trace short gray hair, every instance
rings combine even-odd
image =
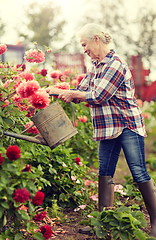
[[[89,23],[85,25],[81,30],[77,32],[76,36],[78,37],[76,38],[83,38],[81,37],[88,39],[93,40],[95,36],[97,36],[101,39],[103,43],[108,44],[111,42],[112,38],[110,34],[105,32],[104,28],[100,25],[93,23]]]

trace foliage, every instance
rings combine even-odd
[[[150,102],[144,102],[142,106],[141,105],[141,109],[143,113],[145,119],[145,123],[147,134],[151,136],[155,139],[156,127],[156,102],[152,101]],[[151,173],[153,176],[151,177],[154,177],[155,174],[154,171],[156,168],[156,142],[154,139],[152,146],[152,150],[151,148],[152,153],[149,156],[146,161],[146,165],[147,163],[149,167],[152,172]],[[146,139],[147,143],[148,143],[148,138]]]
[[[93,227],[93,229],[96,233],[97,237],[101,239],[105,239],[105,237],[109,237],[110,235],[115,239],[119,239],[123,240],[130,239],[134,239],[136,238],[140,240],[147,239],[155,239],[153,238],[149,238],[146,233],[141,230],[140,228],[145,228],[147,224],[146,219],[145,221],[143,213],[137,210],[133,210],[133,206],[129,207],[122,206],[115,209],[108,209],[104,208],[102,212],[100,212],[94,211],[89,214],[93,217],[88,220],[89,225]]]
[[[0,20],[0,37],[4,35],[3,34],[5,33],[5,26],[3,22],[1,21],[1,17]]]
[[[134,199],[140,201],[142,198],[140,191],[138,189],[137,183],[133,181],[133,180],[132,176],[124,176],[125,182],[124,180],[123,186],[124,188],[123,189],[126,194],[126,196],[127,196],[132,199]]]
[[[45,187],[44,188],[44,184],[40,182],[40,186],[39,184],[38,187],[42,187],[45,194],[45,198],[44,205],[51,207],[52,200],[57,199],[58,201],[58,205],[64,207],[69,207],[73,206],[74,207],[83,203],[87,198],[87,190],[84,185],[84,178],[88,169],[90,169],[86,165],[82,158],[83,166],[78,166],[74,160],[78,154],[72,153],[72,149],[64,147],[65,146],[61,145],[51,151],[49,147],[32,144],[28,143],[28,144],[22,147],[25,151],[29,151],[32,157],[27,160],[27,163],[35,167],[39,167],[43,171],[43,175],[42,177],[52,184]],[[72,176],[76,178],[73,182]],[[20,144],[21,140],[17,140]]]
[[[1,159],[0,168],[0,208],[1,228],[2,232],[0,236],[3,240],[7,237],[19,239],[22,237],[21,227],[23,228],[36,239],[43,239],[42,235],[40,231],[36,232],[37,227],[33,217],[38,213],[38,207],[33,205],[32,200],[37,191],[42,191],[45,197],[42,205],[42,209],[47,209],[51,208],[52,214],[56,216],[60,207],[76,207],[86,202],[90,203],[89,192],[84,183],[88,170],[89,172],[87,153],[92,151],[93,145],[91,140],[92,130],[88,108],[81,104],[81,106],[74,104],[75,113],[78,123],[77,129],[80,129],[82,138],[80,143],[73,145],[73,140],[71,139],[56,148],[52,150],[47,146],[37,144],[3,135],[3,131],[21,134],[22,131],[26,135],[34,136],[33,134],[26,132],[25,127],[31,120],[32,115],[40,111],[40,109],[35,109],[32,114],[30,110],[34,109],[28,98],[20,98],[20,102],[15,100],[18,92],[18,87],[22,82],[27,83],[27,78],[30,73],[33,75],[34,80],[40,84],[40,89],[44,89],[47,85],[52,84],[47,75],[42,75],[38,68],[32,69],[32,71],[26,71],[22,78],[19,75],[23,73],[22,67],[13,66],[7,62],[1,63],[0,72],[1,83],[0,88],[0,139],[1,137],[0,154]],[[21,157],[15,161],[10,161],[6,156],[6,152],[9,146],[17,145],[21,150]],[[26,199],[25,203],[16,203],[14,193],[19,189],[25,189],[30,195],[30,200]],[[70,105],[59,101],[73,122],[72,111]],[[79,121],[80,114],[89,116],[85,118],[87,122],[83,122]],[[4,230],[9,221],[16,223]],[[70,82],[74,77],[67,75],[66,80]],[[78,151],[75,151],[74,147],[76,148],[80,146]],[[57,99],[51,98],[51,103]],[[79,162],[74,161],[79,157]],[[86,149],[81,147],[86,145]],[[88,146],[90,141],[91,147]],[[26,171],[22,172],[25,167]],[[86,134],[89,137],[85,138]],[[80,140],[77,137],[77,142]],[[25,208],[20,210],[20,207]],[[33,44],[38,47],[36,43]],[[94,156],[96,155],[94,150]]]
[[[38,42],[39,46],[51,46],[55,50],[55,46],[51,43],[55,41],[61,40],[62,36],[62,29],[65,24],[65,22],[62,17],[61,14],[60,8],[53,2],[49,2],[46,4],[39,4],[38,2],[34,2],[32,3],[31,3],[26,11],[26,15],[29,21],[27,27],[31,34],[27,35],[24,33],[20,32],[19,35],[23,37],[30,43],[34,41]]]
[[[146,8],[146,12],[145,9],[143,6],[138,13],[137,19],[139,32],[139,36],[137,41],[135,43],[137,50],[142,57],[146,59],[146,61],[148,61],[149,68],[154,67],[155,69],[155,64],[153,63],[154,57],[153,57],[155,53],[156,49],[155,40],[156,36],[156,32],[155,25],[156,17],[155,10],[152,8]]]
[[[83,159],[89,163],[89,166],[92,165],[93,161],[97,162],[98,160],[98,142],[92,140],[93,131],[93,127],[91,121],[89,108],[85,106],[85,103],[75,104],[73,102],[73,106],[75,113],[75,118],[77,122],[77,127],[78,133],[66,142],[65,141],[65,146],[73,149],[75,154],[76,154],[80,155]],[[78,117],[84,115],[87,117],[87,121],[85,123],[80,121],[78,121]],[[72,110],[68,110],[68,116],[71,111]],[[65,104],[62,105],[65,106]],[[95,165],[96,167],[96,162]]]
[[[39,183],[43,183],[46,185],[52,185],[47,180],[42,178],[43,172],[39,167],[31,167],[31,172],[26,171],[26,172],[22,171],[26,161],[31,157],[29,153],[30,152],[22,151],[20,158],[15,161],[11,161],[5,156],[6,152],[5,148],[1,148],[0,151],[4,157],[4,161],[0,168],[0,177],[1,175],[0,182],[0,216],[1,220],[0,227],[1,229],[13,219],[14,224],[11,229],[6,230],[4,234],[0,235],[1,237],[3,236],[10,237],[15,236],[15,239],[19,239],[23,236],[20,232],[19,226],[21,225],[21,220],[23,225],[28,232],[30,232],[30,226],[26,222],[32,220],[38,207],[36,207],[32,204],[32,200],[38,190],[36,185]],[[14,196],[15,198],[15,193],[17,189],[27,189],[31,196],[29,200],[20,202],[16,202]],[[31,226],[32,231],[31,234],[35,237],[36,233],[32,230],[37,228],[35,222]],[[24,205],[28,208],[28,213],[23,210]],[[40,234],[41,238],[42,240],[42,234]],[[1,240],[5,238],[0,238]]]

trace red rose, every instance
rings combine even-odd
[[[87,74],[81,74],[77,77],[77,81],[79,85],[80,84],[82,80],[86,75]]]
[[[78,164],[76,165],[82,166],[83,165],[79,157],[76,157],[75,162]]]
[[[7,148],[6,155],[7,156],[9,160],[18,160],[16,159],[20,158],[21,154],[20,148],[16,145],[11,145],[13,146],[10,146]]]
[[[1,98],[2,94],[0,91],[0,100],[2,100],[2,96]]]
[[[90,106],[87,102],[85,105],[86,107],[90,107]]]
[[[45,225],[41,227],[40,230],[43,235],[45,238],[45,239],[49,239],[52,235],[53,231],[52,231],[50,226],[49,225]]]
[[[31,172],[31,165],[27,165],[27,163],[24,169],[22,169],[22,172]]]
[[[34,220],[36,221],[40,221],[44,219],[46,217],[47,213],[45,210],[44,212],[42,212],[38,214],[35,215]]]
[[[7,51],[7,45],[3,44],[0,44],[0,55],[1,55],[5,52]]]
[[[20,189],[19,188],[15,190],[14,195],[14,199],[13,197],[14,201],[22,203],[26,203],[24,202],[29,200],[29,198],[30,194],[27,190],[26,188]]]
[[[26,65],[24,64],[17,64],[16,66],[17,70],[19,68],[21,68],[21,71],[24,71],[26,69]]]
[[[36,206],[42,205],[43,201],[45,196],[43,192],[39,191],[38,191],[34,197],[32,201],[32,203]]]
[[[1,166],[4,160],[4,156],[3,158],[0,152],[0,164]]]
[[[77,164],[82,161],[80,159],[78,156],[77,158],[76,156],[75,161]]]
[[[46,69],[42,69],[40,73],[44,78],[47,74],[47,70]]]

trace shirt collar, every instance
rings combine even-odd
[[[103,60],[100,62],[98,60],[94,60],[92,61],[93,65],[97,67],[98,65],[103,64],[103,65],[110,61],[110,60],[114,54],[115,52],[112,48],[109,53],[105,56]]]

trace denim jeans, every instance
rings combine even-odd
[[[112,176],[113,178],[116,168],[116,167],[121,149],[123,149],[124,154],[128,165],[132,175],[135,182],[140,183],[150,180],[150,177],[148,173],[146,168],[145,157],[145,150],[144,137],[143,137],[139,135],[127,128],[125,128],[122,133],[122,134],[117,137],[117,138],[105,140],[101,140],[99,143],[99,175],[102,176]]]

